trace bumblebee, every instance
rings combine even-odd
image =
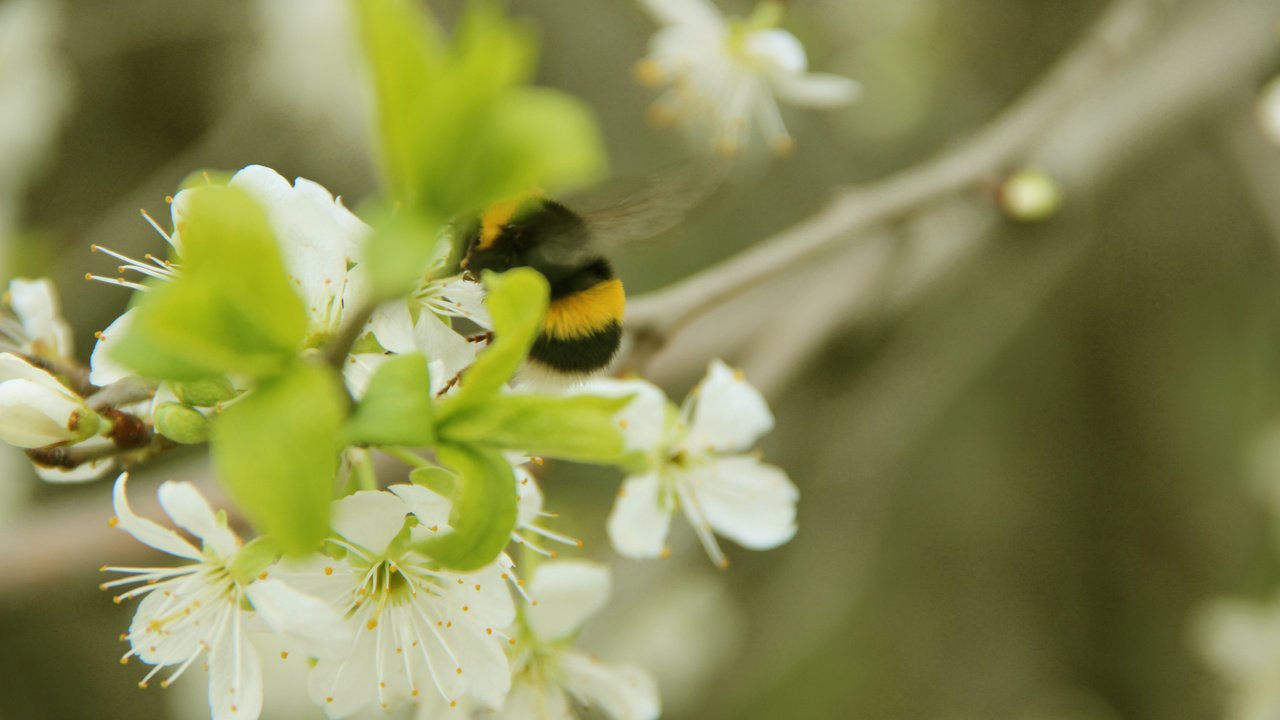
[[[534,193],[494,204],[482,212],[464,231],[462,269],[477,276],[483,270],[501,272],[516,267],[530,267],[545,276],[550,286],[549,304],[541,333],[533,345],[522,377],[536,384],[563,384],[580,381],[609,367],[622,341],[625,306],[625,290],[605,252],[632,240],[652,237],[677,224],[687,210],[717,185],[711,169],[700,167],[669,173],[628,193],[601,191],[580,200],[582,211],[571,210],[567,205]]]

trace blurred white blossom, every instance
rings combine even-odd
[[[263,690],[259,655],[248,635],[255,621],[280,635],[301,643],[312,654],[324,656],[340,651],[348,643],[340,617],[328,605],[262,573],[243,577],[236,564],[243,545],[190,482],[166,482],[158,490],[159,502],[173,522],[203,543],[199,548],[178,533],[132,512],[126,497],[127,474],[121,474],[114,488],[115,525],[146,545],[190,562],[176,567],[104,567],[103,571],[125,573],[125,577],[102,584],[103,589],[137,585],[114,598],[118,602],[142,596],[126,638],[132,647],[121,662],[136,657],[154,666],[139,684],[143,687],[164,668],[177,666],[161,683],[165,687],[183,674],[203,655],[208,659],[210,711],[215,720],[234,718],[254,720],[261,711]]]
[[[715,538],[715,532],[751,549],[770,549],[789,541],[796,531],[795,513],[798,491],[783,471],[748,453],[759,437],[771,430],[774,422],[764,398],[738,373],[717,359],[711,363],[706,377],[690,394],[678,414],[668,407],[659,390],[642,381],[595,381],[584,386],[583,391],[598,394],[632,394],[636,396],[618,418],[629,448],[643,452],[648,458],[647,469],[625,479],[607,526],[615,550],[628,557],[647,558],[664,556],[671,515],[678,509],[683,511],[711,559],[723,568],[728,563]]]
[[[22,195],[40,166],[48,157],[61,124],[70,106],[70,69],[57,43],[61,22],[61,4],[55,0],[9,0],[0,3],[0,109],[0,156],[5,160],[0,165],[0,246],[6,243],[17,222]]]
[[[713,148],[725,156],[738,153],[748,144],[755,123],[774,152],[788,153],[794,143],[782,120],[778,101],[809,108],[833,108],[855,101],[861,87],[850,79],[830,74],[808,72],[808,58],[803,46],[794,35],[776,27],[782,12],[780,4],[763,1],[749,19],[726,18],[710,0],[640,0],[656,21],[663,26],[651,39],[648,56],[637,65],[637,75],[642,84],[669,88],[653,105],[652,118],[661,125],[678,121],[709,127]]]
[[[1280,715],[1280,602],[1278,596],[1266,602],[1251,602],[1239,600],[1219,600],[1205,608],[1201,613],[1196,624],[1196,642],[1203,657],[1226,684],[1228,689],[1228,712],[1223,717],[1229,720],[1273,720]]]
[[[356,37],[356,23],[347,0],[258,0],[252,4],[252,20],[257,40],[252,61],[256,93],[265,103],[295,124],[308,127],[316,126],[333,133],[334,139],[358,148],[364,147],[370,138],[367,90],[363,72],[363,59]]]
[[[607,566],[586,561],[550,561],[539,566],[527,590],[537,603],[525,610],[523,640],[513,662],[514,679],[511,691],[498,717],[504,720],[570,720],[577,717],[573,702],[595,709],[616,720],[653,720],[660,715],[660,701],[654,682],[645,671],[635,666],[607,664],[571,646],[572,637],[588,619],[609,602],[610,574]]]

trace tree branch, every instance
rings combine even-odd
[[[1080,43],[1047,73],[1043,80],[985,128],[950,153],[871,184],[839,192],[825,210],[749,250],[664,289],[638,298],[629,305],[627,325],[634,343],[629,365],[643,368],[675,333],[696,317],[779,274],[791,270],[849,241],[850,236],[902,218],[934,200],[964,189],[1020,160],[1030,148],[1066,111],[1112,70],[1119,59],[1132,51],[1151,26],[1150,3],[1146,0],[1121,0],[1113,5]]]

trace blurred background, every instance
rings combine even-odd
[[[1090,720],[1228,717],[1240,689],[1206,661],[1199,619],[1206,603],[1223,596],[1266,599],[1280,584],[1274,497],[1280,474],[1268,436],[1280,421],[1280,137],[1268,141],[1262,95],[1280,69],[1280,8],[1271,0],[1153,0],[1139,3],[1131,26],[1094,44],[1105,70],[1056,90],[1058,100],[1019,146],[950,191],[891,214],[819,256],[704,314],[654,356],[651,372],[678,399],[715,355],[740,365],[769,395],[779,422],[763,449],[801,487],[800,532],[790,544],[766,554],[730,548],[731,570],[716,571],[682,526],[673,559],[647,564],[613,559],[602,529],[617,483],[587,469],[555,467],[544,483],[564,529],[587,539],[587,556],[614,562],[614,604],[588,627],[582,643],[607,659],[640,661],[660,680],[666,718],[820,718]],[[375,187],[359,61],[342,4],[325,0],[58,0],[0,0],[0,276],[53,276],[83,357],[128,298],[123,290],[83,280],[85,272],[111,274],[113,262],[88,250],[96,242],[133,255],[163,249],[137,210],[167,218],[164,199],[190,171],[260,164],[320,182],[354,206]],[[812,68],[859,79],[866,93],[850,108],[785,115],[797,145],[790,158],[747,157],[728,187],[677,231],[616,259],[631,294],[653,291],[816,215],[837,188],[869,184],[965,145],[1091,34],[1111,3],[1100,0],[793,0],[784,24],[806,44]],[[116,663],[132,610],[96,590],[98,566],[143,557],[123,533],[108,533],[109,485],[41,485],[20,455],[6,454],[0,501],[0,719],[197,718],[208,712],[198,674],[167,689],[137,690],[140,668]],[[631,80],[655,25],[636,3],[623,0],[510,1],[543,37],[539,82],[577,93],[599,113],[616,175],[642,175],[694,152],[679,134],[644,121],[654,94]],[[1061,211],[1041,223],[1012,220],[997,204],[1006,174],[1027,165],[1045,169],[1064,193]],[[141,482],[208,474],[203,457],[172,457],[138,475]],[[318,716],[302,697],[271,697],[263,718]],[[430,3],[447,23],[460,0]],[[722,1],[721,8],[747,13],[752,3]],[[1280,662],[1261,680],[1280,687]]]

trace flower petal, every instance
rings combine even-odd
[[[79,439],[82,435],[77,429],[82,414],[92,414],[83,404],[72,399],[64,392],[54,391],[41,384],[21,379],[0,382],[0,439],[14,446],[25,448],[36,448]]]
[[[402,354],[410,353],[416,351],[413,319],[407,302],[400,301],[382,304],[374,313],[370,321],[370,329],[377,341],[385,348],[393,353]]]
[[[540,564],[528,588],[529,596],[538,603],[526,609],[526,615],[534,632],[545,640],[557,640],[567,636],[579,629],[587,619],[606,605],[610,594],[610,571],[607,565],[581,560],[563,560]]]
[[[245,591],[255,611],[276,633],[286,638],[298,640],[310,656],[333,657],[339,655],[348,648],[351,641],[351,631],[342,618],[328,603],[297,590],[278,579],[269,579],[252,582]]]
[[[35,474],[42,480],[52,483],[75,483],[91,481],[101,478],[115,466],[114,459],[102,459],[84,463],[74,468],[68,469],[53,467],[34,466]]]
[[[127,473],[122,473],[117,479],[113,489],[113,504],[118,527],[131,535],[140,542],[163,552],[199,562],[202,558],[201,552],[189,542],[173,531],[134,513],[128,503],[126,493]]]
[[[577,716],[572,712],[568,697],[559,685],[548,683],[536,683],[522,678],[516,681],[501,710],[494,716],[495,720],[574,720]],[[427,720],[421,715],[419,720]]]
[[[162,484],[158,490],[159,501],[163,509],[176,524],[201,540],[221,558],[228,559],[239,549],[240,543],[238,536],[223,524],[219,522],[208,503],[192,483],[169,481]]]
[[[487,330],[492,330],[492,320],[484,303],[485,292],[481,283],[455,278],[438,284],[436,304],[448,310],[450,315],[468,320]]]
[[[657,474],[647,474],[630,478],[625,481],[608,519],[608,533],[614,547],[622,555],[635,558],[656,558],[662,555],[671,517],[671,509],[662,504],[659,495],[659,480]]]
[[[745,381],[741,374],[717,359],[711,362],[707,375],[695,391],[689,442],[693,443],[692,451],[712,450],[722,452],[749,449],[758,438],[773,428],[774,420],[766,402],[757,390]]]
[[[862,93],[862,85],[851,79],[828,73],[795,74],[777,74],[771,77],[778,98],[793,105],[810,108],[821,109],[839,107],[856,101]]]
[[[17,379],[26,380],[54,391],[69,395],[70,391],[50,373],[33,365],[19,356],[12,353],[0,353],[0,383]]]
[[[568,650],[560,658],[565,687],[585,704],[601,709],[604,714],[616,720],[655,720],[661,713],[660,701],[656,685],[651,677],[643,669],[627,665],[611,665],[599,662],[578,651]]]
[[[446,324],[431,311],[421,313],[415,325],[415,343],[417,348],[425,353],[430,360],[443,362],[447,380],[463,370],[473,362],[476,356],[476,346]]]
[[[806,71],[808,64],[807,57],[803,46],[793,34],[785,30],[773,28],[751,32],[745,40],[745,51],[757,61],[774,70],[790,74],[798,74]]]
[[[49,357],[64,358],[72,356],[72,343],[70,326],[62,319],[55,288],[48,278],[32,280],[16,278],[9,284],[9,301],[14,312],[22,324],[24,332],[32,342],[32,350],[35,354]]]
[[[392,493],[380,491],[361,491],[332,503],[332,528],[348,540],[375,555],[381,555],[403,527],[409,508],[401,498]]]
[[[449,515],[452,509],[452,502],[427,488],[418,485],[404,484],[391,485],[387,489],[399,497],[407,507],[408,512],[414,515],[422,526],[426,528],[438,528],[442,530],[449,527]]]
[[[795,514],[799,492],[783,471],[747,456],[721,457],[713,464],[699,468],[690,473],[694,493],[708,523],[720,534],[733,540],[744,547],[758,550],[774,548],[790,540],[796,532]]]
[[[457,656],[466,685],[466,694],[492,709],[500,707],[511,686],[511,672],[508,659],[503,647],[505,642],[495,634],[489,634],[478,624],[466,621],[455,623],[452,635],[448,636],[452,648]]]
[[[237,610],[229,621],[231,627],[213,647],[209,655],[209,702],[212,720],[256,720],[261,712],[263,697],[261,662],[256,649],[245,632],[242,624],[241,613]]]
[[[112,354],[126,334],[134,319],[135,309],[129,309],[98,334],[98,338],[90,358],[90,382],[97,386],[104,387],[133,374],[130,370],[113,359]]]

